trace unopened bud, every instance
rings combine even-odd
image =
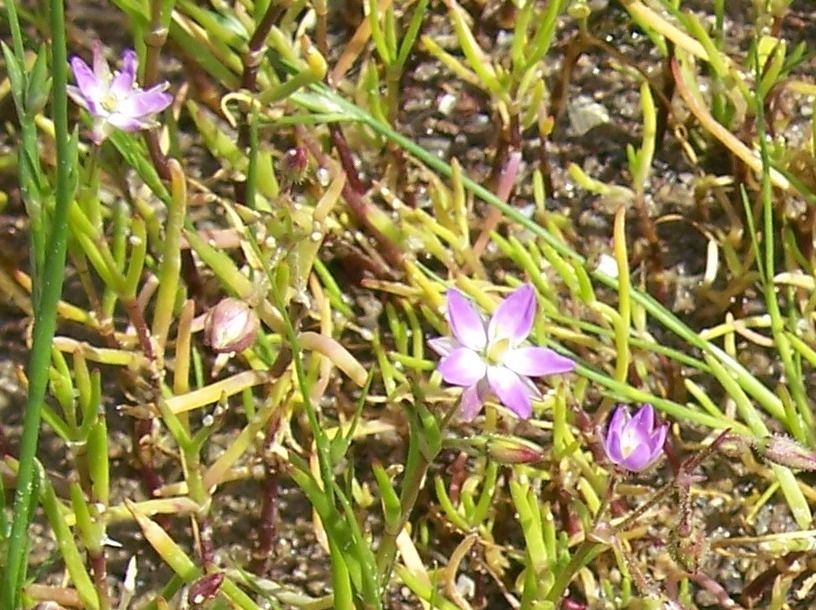
[[[191,607],[196,608],[203,606],[205,603],[213,599],[217,594],[223,582],[225,577],[223,572],[217,572],[205,575],[191,585],[189,590],[188,601]]]
[[[493,436],[488,439],[487,444],[488,455],[493,459],[502,464],[527,464],[539,462],[543,459],[544,453],[541,447],[533,443],[517,437],[507,437]]]
[[[300,184],[306,176],[308,168],[308,156],[305,148],[301,146],[296,147],[288,150],[285,154],[282,165],[283,174],[290,184]]]
[[[757,441],[755,447],[759,455],[770,462],[796,469],[811,471],[816,470],[816,453],[804,447],[792,438],[782,435],[771,435]]]
[[[244,301],[230,297],[224,299],[211,309],[207,317],[205,325],[205,342],[217,353],[241,352],[253,344],[258,333],[260,324],[257,314]]]

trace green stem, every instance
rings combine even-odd
[[[404,528],[409,518],[417,499],[430,463],[417,449],[416,461],[410,469],[411,463],[406,464],[407,479],[404,483],[401,494],[401,519],[392,529],[387,526],[377,552],[377,572],[389,576],[392,569],[396,553],[396,542],[397,538]],[[383,582],[387,582],[387,578],[383,578]]]
[[[186,217],[187,201],[186,178],[179,163],[174,158],[167,163],[171,176],[171,188],[172,196],[168,211],[164,241],[163,255],[159,271],[159,287],[156,299],[156,308],[153,320],[152,334],[158,348],[156,352],[159,368],[163,367],[166,346],[170,327],[174,317],[180,280],[181,264],[181,232]]]
[[[586,538],[578,547],[572,555],[569,563],[563,570],[559,570],[556,576],[555,581],[546,597],[546,601],[551,601],[557,608],[559,603],[571,581],[573,576],[581,569],[587,565],[599,554],[604,550],[607,545]]]
[[[16,3],[11,1],[5,3],[6,5],[9,26],[12,36],[12,47],[15,55],[21,62],[25,60],[25,55],[22,34],[19,21],[16,10]]]
[[[805,424],[812,424],[812,417],[801,369],[794,361],[791,344],[786,333],[786,326],[778,301],[778,294],[774,285],[776,249],[774,245],[774,202],[770,175],[771,163],[765,131],[765,119],[763,101],[756,97],[754,106],[757,117],[756,121],[762,168],[761,192],[763,212],[763,229],[765,264],[763,280],[765,284],[764,294],[767,308],[771,319],[771,328],[778,353],[782,362],[793,400]],[[816,444],[816,438],[811,425],[802,425],[797,416],[784,418],[788,428],[798,440],[812,447]]]
[[[586,538],[572,555],[569,564],[563,569],[558,571],[554,582],[547,595],[547,600],[551,601],[557,606],[575,574],[599,554],[607,545],[589,538]],[[619,479],[617,474],[613,472],[610,476],[605,493],[595,519],[596,525],[603,517],[615,492]],[[629,524],[633,518],[637,518],[641,513],[636,511],[625,520],[623,524]],[[654,500],[653,497],[642,505],[648,508]],[[615,528],[619,531],[623,531],[622,528]]]
[[[14,504],[14,516],[2,589],[1,607],[6,610],[18,609],[20,588],[27,560],[27,535],[35,486],[35,459],[37,451],[42,406],[47,387],[52,343],[56,325],[57,306],[62,291],[67,238],[67,218],[73,195],[71,176],[74,161],[68,128],[67,105],[67,57],[65,31],[64,7],[62,0],[50,0],[52,48],[51,60],[53,81],[52,106],[55,134],[57,163],[56,170],[55,207],[51,225],[48,253],[41,283],[42,293],[36,309],[32,346],[28,368],[29,386],[20,450],[20,466]],[[7,6],[12,6],[14,2],[6,2]]]
[[[423,428],[420,423],[421,418],[418,416],[411,426],[411,435],[408,455],[405,468],[405,479],[400,496],[400,508],[401,514],[400,521],[391,527],[386,526],[383,537],[379,546],[376,558],[378,572],[382,575],[382,582],[387,583],[390,579],[396,555],[396,541],[409,519],[416,502],[431,463],[441,448],[441,444],[433,447],[422,447],[430,440],[422,433],[428,428]],[[447,412],[438,424],[437,436],[441,439],[444,431],[455,413],[459,410],[458,402]],[[424,397],[418,386],[414,384],[413,391],[418,404],[424,403]]]

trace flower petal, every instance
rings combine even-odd
[[[511,347],[518,345],[528,336],[532,327],[537,306],[534,289],[530,284],[525,284],[515,291],[502,302],[493,314],[488,326],[488,336],[490,343],[504,339],[508,340]]]
[[[107,118],[107,122],[114,127],[127,132],[133,132],[153,127],[156,124],[151,117],[135,117],[117,111],[110,114]]]
[[[447,356],[443,357],[438,366],[439,371],[446,383],[463,386],[469,386],[474,384],[485,376],[487,367],[483,360],[477,353],[465,347],[461,347],[454,350]]]
[[[652,432],[654,427],[654,408],[649,404],[644,404],[635,414],[632,418],[627,427],[635,428],[637,432],[636,436],[644,440],[646,440]]]
[[[104,56],[102,44],[100,40],[96,39],[93,43],[93,73],[99,82],[110,83],[112,77],[108,63]]]
[[[71,85],[67,85],[66,90],[69,97],[78,105],[86,109],[86,110],[90,110],[87,98],[77,86]]]
[[[456,289],[450,289],[447,295],[448,315],[452,333],[461,344],[475,351],[482,351],[488,343],[483,319],[470,302]]]
[[[619,429],[620,428],[610,425],[609,431],[604,439],[604,448],[608,458],[614,463],[619,465],[623,463],[624,459],[621,449],[621,441]],[[617,411],[613,418],[613,422],[614,424],[614,419],[617,415]]]
[[[75,56],[71,60],[71,65],[77,85],[83,96],[90,102],[99,102],[107,94],[107,84],[100,81],[88,65],[80,58]]]
[[[173,99],[172,95],[164,92],[167,87],[167,83],[154,87],[147,91],[133,90],[126,96],[120,99],[116,109],[120,113],[134,117],[150,117],[162,111],[171,104]]]
[[[92,138],[94,143],[98,145],[108,138],[114,130],[114,126],[103,117],[96,116],[93,122],[92,131]]]
[[[574,370],[575,364],[571,359],[567,358],[548,348],[534,347],[519,347],[521,348],[510,349],[505,352],[502,359],[502,364],[520,375],[531,376],[539,376],[565,373]]]
[[[529,392],[519,376],[508,368],[501,366],[489,366],[487,372],[487,378],[489,386],[503,404],[517,415],[520,419],[528,419],[532,413],[532,407]]]
[[[113,79],[110,89],[110,93],[120,99],[124,99],[133,89],[135,81],[138,62],[136,53],[132,49],[127,49],[123,52],[122,61],[122,68]]]
[[[531,400],[542,400],[543,396],[541,392],[532,380],[528,376],[519,375],[520,379],[524,385]]]
[[[648,444],[652,452],[659,455],[662,451],[666,439],[668,428],[668,424],[660,425],[651,437]]]
[[[654,455],[645,444],[637,446],[631,453],[621,460],[620,464],[630,470],[638,472],[644,470],[654,463],[659,455],[660,454]]]
[[[428,340],[428,344],[431,348],[434,351],[441,356],[447,356],[455,349],[462,346],[457,340],[451,337],[438,337],[433,339]]]
[[[614,431],[618,436],[619,439],[621,433],[630,419],[628,409],[622,405],[618,405],[613,414],[608,427],[608,435]]]
[[[471,421],[479,412],[484,402],[484,393],[481,388],[482,382],[477,383],[467,387],[463,390],[460,402],[460,416],[465,421]]]

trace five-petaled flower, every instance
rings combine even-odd
[[[173,99],[171,95],[165,92],[169,85],[165,82],[146,90],[141,89],[136,85],[137,55],[132,49],[125,50],[122,57],[122,70],[113,74],[103,56],[101,42],[95,41],[93,51],[93,69],[80,58],[75,56],[70,60],[77,86],[68,86],[68,94],[77,104],[88,110],[93,119],[92,137],[96,144],[100,144],[116,129],[132,132],[156,126],[155,115],[169,106]]]
[[[668,424],[657,424],[653,406],[645,404],[631,417],[628,408],[622,405],[618,406],[612,416],[604,441],[606,455],[613,463],[633,471],[642,471],[653,465],[663,453],[663,448],[667,433]]]
[[[455,289],[448,290],[447,299],[448,316],[453,337],[439,337],[428,342],[432,349],[442,356],[438,368],[445,382],[464,387],[461,400],[462,419],[469,420],[475,416],[491,391],[507,407],[521,418],[528,418],[532,413],[531,399],[541,399],[541,394],[529,377],[571,372],[575,366],[574,362],[550,349],[521,345],[531,331],[536,311],[535,291],[531,285],[523,285],[500,304],[488,323],[465,297]]]

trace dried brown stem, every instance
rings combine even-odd
[[[599,48],[622,63],[629,66],[638,72],[649,85],[653,95],[657,98],[659,105],[657,124],[656,146],[659,147],[665,134],[671,110],[671,100],[674,94],[676,83],[672,69],[673,53],[669,53],[666,62],[663,88],[658,88],[641,67],[618,50],[591,34],[586,27],[582,27],[570,42],[565,56],[561,74],[561,78],[554,89],[550,113],[556,121],[565,108],[568,90],[574,67],[578,59],[591,48]],[[654,222],[649,215],[642,197],[637,196],[634,203],[642,233],[647,241],[651,275],[658,279],[657,298],[664,303],[667,298],[667,289],[664,278],[664,268],[661,249]]]
[[[539,147],[538,168],[541,174],[546,198],[552,197],[554,193],[554,185],[552,177],[552,166],[548,149],[548,144],[549,140],[548,136],[542,133],[539,137]]]
[[[272,28],[286,9],[289,1],[272,1],[257,26],[249,42],[247,52],[242,56],[243,68],[241,83],[242,88],[250,92],[256,91],[258,69],[262,61],[266,46],[266,41]],[[239,147],[244,150],[250,146],[250,125],[246,116],[239,128],[238,141]],[[247,189],[245,180],[239,180],[234,183],[235,198],[237,203],[246,205],[246,197]]]
[[[513,153],[521,150],[521,137],[518,116],[513,114],[510,124],[499,132],[499,139],[491,170],[491,174],[488,180],[488,187],[496,193],[504,202],[509,202],[515,189],[513,184],[506,192],[501,192],[502,174],[507,171],[509,162]],[[473,247],[473,255],[475,259],[479,259],[487,245],[490,233],[500,224],[502,213],[496,208],[491,208],[482,225],[480,233]]]
[[[658,101],[660,106],[657,122],[657,135],[656,147],[659,148],[664,136],[671,111],[671,102],[675,89],[675,79],[672,71],[673,45],[669,44],[669,53],[665,61],[664,80],[662,88],[656,86],[644,69],[617,49],[596,37],[587,28],[583,28],[568,42],[559,80],[553,88],[550,115],[556,123],[565,108],[570,84],[574,68],[579,58],[593,47],[598,48],[639,73],[642,78],[649,84],[652,94]]]
[[[656,225],[650,216],[642,193],[637,193],[633,200],[634,209],[638,217],[641,232],[646,240],[648,251],[648,262],[650,269],[649,277],[655,284],[655,297],[662,303],[666,303],[668,296],[668,289],[665,277],[665,269],[663,263],[660,240],[657,234]]]
[[[761,598],[771,591],[778,578],[791,571],[792,566],[796,565],[802,558],[807,556],[808,553],[801,551],[793,551],[775,560],[773,565],[762,572],[746,585],[741,594],[740,601],[747,606],[751,608],[756,607]]]
[[[213,540],[213,530],[212,525],[207,515],[202,512],[193,516],[193,522],[197,534],[196,537],[198,544],[198,553],[205,571],[208,571],[216,566],[215,557],[215,552]]]
[[[655,149],[660,150],[666,134],[668,127],[669,118],[671,114],[671,102],[674,96],[676,85],[674,74],[672,70],[672,59],[674,56],[674,45],[671,41],[667,40],[667,55],[664,60],[662,73],[663,79],[663,85],[659,95],[657,97],[660,103],[657,113],[656,122],[656,130]]]
[[[337,151],[342,166],[346,174],[347,178],[346,183],[360,195],[364,195],[368,189],[363,183],[355,166],[350,149],[340,126],[336,123],[329,124],[329,129],[333,145]]]
[[[591,44],[579,32],[573,36],[567,44],[559,78],[553,87],[549,114],[556,124],[565,108],[567,96],[572,77],[573,71],[578,60],[585,52],[591,48]]]
[[[162,2],[154,0],[151,3],[151,16],[150,29],[145,33],[144,40],[147,49],[146,54],[144,77],[144,85],[147,89],[158,81],[158,70],[161,51],[168,37],[168,29],[162,26]],[[152,130],[145,133],[145,137],[150,157],[156,170],[161,178],[166,181],[170,180],[171,176],[166,155],[162,152],[158,139],[157,131]]]
[[[698,570],[690,574],[689,578],[698,584],[717,600],[721,608],[728,608],[732,610],[746,610],[738,604],[730,597],[725,589],[721,585],[702,570]]]
[[[163,479],[154,468],[152,441],[152,418],[148,419],[135,419],[133,429],[133,453],[142,478],[150,497],[154,497],[156,493],[164,484]],[[150,363],[152,370],[157,360],[149,330],[140,305],[136,299],[129,298],[121,300],[125,310],[136,332],[141,350]],[[160,379],[152,379],[151,387],[160,392]],[[160,525],[165,528],[169,523],[168,519],[163,519]],[[151,370],[152,377],[157,377],[159,371]]]
[[[110,608],[111,604],[107,580],[107,566],[105,548],[101,547],[98,552],[89,552],[89,559],[91,571],[95,587],[100,599],[100,610],[106,610]]]
[[[31,583],[25,587],[25,594],[34,601],[57,604],[61,607],[74,608],[84,608],[85,606],[78,592],[73,588],[49,586]]]
[[[316,41],[319,52],[325,57],[329,55],[327,18],[328,10],[328,0],[317,0],[314,5],[316,16]]]
[[[242,87],[253,91],[256,85],[257,71],[262,59],[266,41],[274,25],[286,9],[289,3],[288,1],[278,1],[270,4],[249,41],[247,53],[243,56],[244,70],[242,76]]]
[[[261,574],[266,574],[270,566],[270,559],[273,551],[277,528],[278,516],[278,505],[277,501],[279,489],[279,476],[276,467],[270,466],[266,471],[261,490],[262,498],[260,521],[258,526],[259,538],[256,549],[253,555],[254,572]]]
[[[182,63],[184,68],[184,72],[196,95],[196,99],[217,116],[223,119],[226,118],[221,107],[221,93],[219,88],[193,58],[186,54],[182,48],[171,44],[171,47],[175,55]]]
[[[355,221],[365,229],[374,239],[382,249],[382,255],[394,271],[401,270],[403,265],[403,254],[400,248],[395,244],[375,226],[369,217],[370,204],[363,199],[362,193],[350,185],[353,183],[357,184],[358,188],[362,188],[362,184],[351,159],[351,154],[343,138],[337,152],[341,159],[342,168],[348,177],[341,192]],[[321,166],[329,167],[334,164],[302,126],[295,126],[297,138],[303,142]]]

